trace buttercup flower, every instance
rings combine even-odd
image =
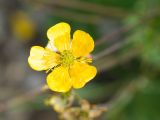
[[[47,77],[47,83],[49,88],[54,91],[61,92],[65,92],[69,91],[72,87],[78,89],[78,88],[82,88],[85,84],[95,77],[97,71],[95,67],[88,64],[92,61],[91,59],[87,57],[92,50],[93,52],[94,46],[94,42],[91,36],[87,33],[83,31],[79,30],[77,30],[74,32],[72,41],[70,41],[70,33],[71,29],[68,23],[61,22],[48,29],[47,34],[48,39],[49,39],[48,45],[44,48],[39,46],[33,46],[30,51],[30,55],[28,59],[29,65],[35,70],[40,71],[44,70],[51,71]]]

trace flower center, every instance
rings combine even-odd
[[[71,66],[74,62],[75,58],[72,53],[72,52],[68,50],[64,50],[61,54],[61,62],[63,66],[67,67]]]

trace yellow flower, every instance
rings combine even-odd
[[[82,88],[85,84],[95,77],[97,71],[95,67],[90,65],[91,59],[86,57],[88,56],[91,51],[93,51],[94,47],[94,42],[91,36],[87,33],[83,31],[79,30],[77,30],[74,32],[72,41],[70,41],[70,33],[71,29],[68,23],[61,22],[48,29],[47,34],[49,40],[48,44],[45,48],[38,46],[34,46],[31,48],[30,55],[28,59],[29,64],[33,69],[38,71],[45,70],[50,71],[51,69],[51,73],[47,76],[47,83],[49,88],[54,91],[61,92],[65,92],[69,91],[72,87],[78,89],[78,88]]]
[[[30,40],[34,37],[36,30],[36,26],[34,22],[30,18],[27,14],[21,11],[18,11],[14,13],[10,20],[11,20],[11,28],[13,32],[13,33],[18,40],[22,40],[26,41]]]

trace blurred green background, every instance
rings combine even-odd
[[[50,94],[46,92],[42,93],[40,90],[45,81],[46,76],[45,72],[37,72],[32,70],[27,63],[27,59],[29,55],[30,47],[34,45],[45,46],[47,42],[46,32],[48,28],[57,23],[62,21],[67,22],[71,25],[72,33],[77,29],[83,30],[91,34],[95,41],[95,49],[93,53],[94,63],[98,70],[96,78],[89,83],[84,88],[75,91],[82,97],[87,99],[94,104],[104,104],[109,110],[97,120],[160,120],[160,0],[22,0],[1,0],[0,3],[0,120],[57,120],[57,115],[51,108],[44,105],[44,99]]]

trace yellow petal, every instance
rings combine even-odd
[[[89,54],[94,48],[94,42],[91,36],[87,33],[83,31],[79,30],[77,30],[78,31],[75,31],[74,35],[73,33],[72,47],[71,46],[74,55],[78,57],[83,56],[85,56]]]
[[[82,87],[88,82],[95,77],[95,76],[97,72],[96,68],[93,66],[91,66],[85,63],[75,62],[73,66],[71,67],[69,73],[70,71],[71,80],[72,78],[72,83],[74,88],[80,88]]]
[[[57,52],[58,51],[54,44],[52,43],[54,42],[49,41],[46,46],[46,48],[47,48],[55,52]]]
[[[72,83],[71,85],[71,80],[68,72],[68,68],[60,66],[56,68],[47,76],[47,83],[49,88],[54,91],[61,92],[66,92],[70,90]]]
[[[46,70],[52,68],[57,65],[58,65],[60,60],[59,61],[60,57],[57,53],[55,53],[52,51],[48,49],[44,49],[43,47],[37,46],[33,46],[30,51],[30,55],[28,59],[28,62],[32,69],[39,71],[44,70]]]
[[[54,44],[57,49],[61,52],[64,50],[68,50],[69,49],[70,41],[70,33],[71,29],[69,24],[62,22],[60,23],[59,23],[55,25],[48,29],[47,34],[48,37],[51,42],[54,42],[51,44]]]

